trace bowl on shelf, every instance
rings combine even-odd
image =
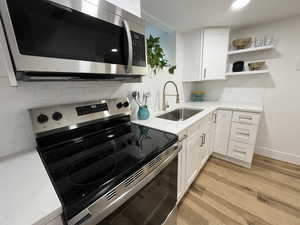
[[[265,67],[266,63],[265,61],[260,61],[262,62],[258,62],[248,63],[249,70],[252,71],[261,70]]]
[[[237,39],[232,41],[232,45],[239,50],[240,49],[244,49],[250,46],[252,42],[252,38],[250,36],[249,38]]]
[[[205,92],[199,91],[193,91],[191,95],[191,98],[192,102],[200,102],[204,101]]]
[[[233,72],[241,72],[245,70],[245,65],[244,67],[245,63],[244,61],[238,61],[234,63],[233,62],[232,71]]]

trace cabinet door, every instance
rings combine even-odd
[[[200,157],[199,166],[198,164],[199,169],[202,169],[210,155],[210,135],[211,123],[210,119],[211,115],[209,115],[207,120],[205,120],[203,124],[202,122],[200,125],[201,138],[200,153]]]
[[[199,155],[199,159],[197,165],[197,169],[199,170],[203,168],[201,167],[203,167],[205,163],[205,159],[207,158],[208,154],[207,149],[207,145],[205,141],[206,141],[207,136],[206,136],[207,134],[203,131],[202,133],[201,131],[200,142]]]
[[[211,155],[213,152],[215,140],[216,132],[216,127],[217,111],[214,111],[211,115],[211,120],[210,135],[210,139],[209,154]]]
[[[202,75],[202,80],[223,80],[226,78],[227,58],[228,54],[229,38],[229,29],[225,28],[210,28],[204,30],[203,42]]]
[[[177,197],[177,201],[181,201],[180,200],[185,193],[185,192],[187,188],[186,168],[186,163],[187,145],[187,141],[185,140],[180,144],[182,144],[182,148],[180,152],[178,154],[178,184]],[[180,139],[181,139],[186,136],[184,134],[182,138],[181,136]]]
[[[201,80],[201,68],[202,46],[203,32],[201,31],[194,31],[192,32],[188,32],[183,34],[184,50],[183,71],[184,69],[183,81],[197,81]]]
[[[187,185],[190,185],[194,180],[196,176],[200,166],[199,164],[200,160],[200,151],[202,150],[201,147],[201,135],[202,135],[200,131],[197,131],[193,136],[188,139],[187,144],[188,145],[186,157],[186,173]]]
[[[220,154],[226,155],[227,153],[228,143],[230,134],[231,126],[232,115],[232,111],[222,110],[217,110],[216,125],[215,138],[214,142],[214,146],[213,151]]]

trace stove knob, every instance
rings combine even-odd
[[[129,102],[127,101],[123,103],[123,107],[127,108],[128,106],[129,108]]]
[[[42,124],[48,122],[49,119],[48,116],[44,114],[40,114],[37,118],[37,121]]]
[[[123,105],[121,102],[119,103],[115,106],[119,109],[120,109],[124,106]]]
[[[63,115],[59,112],[55,112],[55,114],[54,112],[52,116],[53,120],[58,121],[62,119],[63,117]]]

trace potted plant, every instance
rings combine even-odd
[[[160,43],[160,37],[153,37],[151,34],[150,36],[147,40],[147,48],[148,64],[149,64],[151,69],[153,70],[154,74],[157,74],[158,71],[166,67],[170,67],[169,69],[169,73],[174,75],[174,71],[176,70],[176,65],[172,66],[168,64],[168,59],[167,59],[163,49],[161,48]]]

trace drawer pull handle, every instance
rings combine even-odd
[[[249,133],[239,132],[236,133],[239,135],[248,136],[249,138],[250,134]]]
[[[253,120],[253,118],[251,117],[243,116],[239,116],[240,119]]]
[[[246,153],[246,152],[238,150],[234,150],[235,152],[241,154],[245,155]]]

